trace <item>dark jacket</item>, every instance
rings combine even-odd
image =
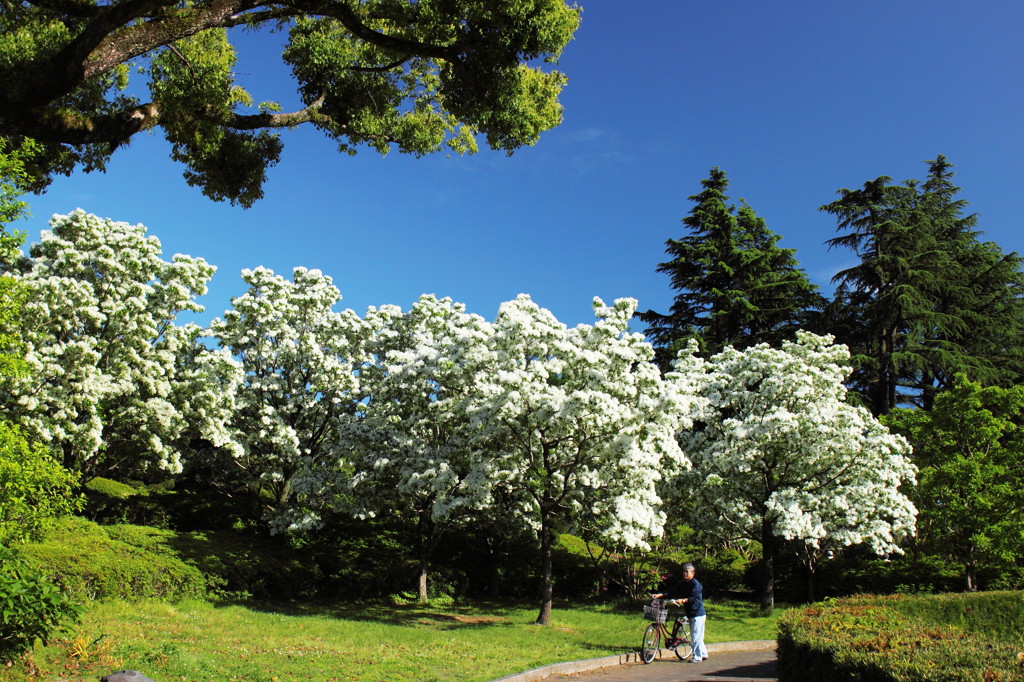
[[[690,618],[706,615],[703,601],[702,586],[700,582],[694,578],[690,580],[684,580],[680,582],[677,594],[671,595],[675,598],[681,599],[686,598],[688,601],[683,605],[686,616]]]

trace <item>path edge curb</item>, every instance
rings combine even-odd
[[[563,675],[584,672],[612,666],[639,662],[639,653],[634,651],[622,654],[612,655],[598,658],[552,664],[499,678],[492,682],[531,682],[535,680],[542,680],[553,675]],[[753,640],[745,641],[724,642],[707,644],[708,653],[740,651],[775,650],[776,640]],[[665,649],[660,649],[658,658],[674,654]]]

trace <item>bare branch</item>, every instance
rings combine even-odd
[[[192,77],[193,81],[197,80],[197,75],[192,65],[177,48],[172,44],[170,44],[166,47],[182,61],[189,71]]]
[[[400,66],[409,61],[410,57],[405,57],[389,64],[372,67],[364,66],[358,66],[348,67],[348,70],[359,72],[364,72],[381,73],[389,71]]]

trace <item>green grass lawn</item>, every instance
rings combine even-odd
[[[96,680],[104,674],[125,668],[138,670],[161,682],[174,680],[267,682],[277,680],[489,680],[555,662],[591,658],[637,650],[645,624],[641,608],[618,610],[608,606],[574,606],[554,609],[552,627],[533,626],[537,611],[531,607],[484,604],[469,606],[399,606],[271,607],[218,606],[205,603],[109,602],[95,604],[74,631],[35,649],[27,660],[0,670],[0,680]],[[707,642],[775,638],[775,617],[761,617],[751,604],[709,601]]]

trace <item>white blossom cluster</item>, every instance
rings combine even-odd
[[[487,486],[476,479],[468,446],[468,422],[460,410],[461,401],[473,389],[484,364],[484,342],[491,333],[491,327],[482,317],[466,313],[464,305],[425,294],[405,313],[395,306],[369,309],[364,320],[372,332],[369,343],[376,362],[362,372],[365,418],[347,433],[353,446],[354,474],[349,483],[358,511],[368,516],[382,507],[403,509],[428,514],[436,522],[444,522],[468,510],[481,508],[487,500]]]
[[[665,469],[672,471],[687,464],[674,435],[685,424],[686,400],[666,391],[663,380],[651,360],[654,351],[641,335],[627,332],[636,302],[627,298],[610,307],[595,299],[596,324],[568,328],[524,295],[502,305],[493,324],[465,312],[464,306],[429,296],[422,297],[407,314],[390,307],[367,313],[375,332],[378,370],[369,387],[365,436],[353,483],[355,489],[375,482],[376,502],[393,500],[385,494],[389,488],[403,500],[426,499],[436,520],[471,510],[494,509],[497,498],[502,500],[502,511],[537,529],[557,517],[595,517],[608,536],[637,546],[662,530],[665,519],[655,487]]]
[[[170,263],[161,259],[160,241],[146,234],[146,227],[105,220],[78,210],[66,216],[56,215],[14,274],[28,289],[22,329],[30,371],[23,377],[8,377],[2,388],[10,415],[42,441],[58,445],[66,460],[84,468],[100,454],[114,460],[126,452],[145,453],[145,462],[176,472],[182,467],[176,442],[194,426],[217,443],[225,440],[216,421],[195,420],[191,408],[213,415],[219,401],[204,369],[214,358],[198,363],[181,362],[182,357],[194,357],[199,328],[194,325],[175,326],[174,320],[181,312],[203,310],[193,299],[204,293],[215,268],[201,259],[176,254]]]
[[[679,478],[680,494],[694,500],[702,524],[734,536],[761,540],[766,529],[775,537],[804,541],[811,548],[865,543],[878,553],[899,552],[898,539],[914,532],[916,509],[899,488],[901,484],[913,484],[916,470],[909,458],[910,448],[904,438],[891,433],[864,409],[847,403],[843,380],[848,372],[849,354],[845,346],[832,345],[832,339],[801,332],[796,340],[774,349],[763,344],[741,351],[730,348],[706,361],[697,357],[692,347],[680,354],[668,379],[706,398],[695,417],[696,429],[680,433],[680,442],[693,464],[692,470]]]
[[[274,522],[282,528],[306,527],[316,521],[315,514],[290,508],[294,499],[311,499],[326,494],[337,479],[348,450],[341,436],[343,423],[354,416],[359,397],[359,371],[370,360],[365,349],[365,324],[352,310],[334,311],[342,296],[330,278],[318,270],[296,268],[290,281],[263,267],[241,272],[249,291],[232,300],[232,309],[211,323],[209,333],[234,359],[242,375],[235,383],[231,422],[236,460],[262,488],[273,491],[275,497]]]
[[[656,487],[664,471],[683,469],[689,465],[675,438],[676,432],[689,426],[687,410],[674,402],[652,360],[654,350],[641,336],[628,330],[637,301],[619,298],[611,307],[594,299],[595,324],[568,328],[524,294],[500,307],[489,344],[489,371],[479,378],[476,390],[465,402],[474,428],[473,440],[487,479],[516,492],[535,528],[547,523],[551,514],[590,517],[607,538],[632,546],[647,546],[647,539],[661,534],[666,519]]]
[[[594,299],[595,323],[569,328],[525,295],[502,304],[493,323],[469,313],[462,304],[425,294],[406,312],[394,306],[370,308],[364,316],[335,309],[342,297],[330,278],[318,270],[294,269],[291,281],[263,267],[241,272],[249,290],[206,330],[174,323],[180,313],[202,309],[195,303],[215,269],[201,259],[178,255],[162,261],[160,243],[143,228],[76,212],[54,219],[15,274],[29,292],[22,330],[31,372],[2,380],[2,397],[12,418],[63,451],[65,462],[86,470],[96,459],[180,471],[186,442],[199,438],[223,451],[258,489],[273,496],[271,520],[277,530],[311,527],[322,507],[343,504],[362,516],[397,507],[437,523],[490,514],[548,533],[556,520],[583,522],[616,543],[642,547],[664,530],[666,491],[694,499],[701,523],[728,534],[762,539],[764,531],[817,548],[865,543],[879,552],[897,551],[899,538],[914,531],[915,509],[898,488],[915,480],[908,445],[846,399],[847,349],[803,332],[795,343],[724,351],[706,361],[685,350],[665,378],[654,365],[652,345],[628,329],[637,301],[622,298],[609,305]],[[202,342],[204,334],[220,346],[216,350]]]

